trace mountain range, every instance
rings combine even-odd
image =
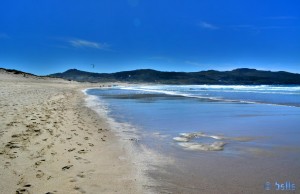
[[[263,84],[268,85],[300,85],[300,74],[281,71],[276,72],[259,70],[246,68],[240,68],[230,71],[219,71],[213,70],[194,72],[166,72],[149,69],[144,69],[111,73],[100,73],[88,72],[75,69],[71,69],[61,73],[57,73],[46,76],[38,76],[36,77],[46,77],[59,78],[81,82],[91,82],[95,83],[100,82],[116,82],[139,83],[166,84],[213,84],[236,85],[259,85]],[[35,76],[37,75],[17,70],[0,68],[0,71],[15,74],[21,74],[24,76]]]
[[[234,84],[258,85],[261,84],[300,84],[300,74],[293,73],[282,71],[275,72],[269,71],[265,71],[253,69],[245,68],[241,68],[230,71],[219,71],[213,70],[194,72],[166,72],[149,69],[144,69],[129,71],[125,71],[113,73],[97,73],[81,71],[76,69],[71,69],[66,71],[62,73],[57,73],[49,75],[51,77],[60,78],[82,82],[118,82],[141,83],[171,84],[227,84],[225,85]]]

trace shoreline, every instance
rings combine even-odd
[[[164,166],[166,163],[166,158],[151,150],[139,142],[139,129],[129,123],[125,122],[120,122],[115,119],[109,115],[110,111],[107,104],[96,96],[88,93],[87,91],[90,89],[107,89],[107,87],[100,88],[94,87],[92,88],[87,88],[82,90],[83,94],[86,95],[85,102],[86,100],[86,106],[96,113],[100,118],[105,118],[107,124],[116,138],[116,140],[123,149],[125,155],[118,158],[121,160],[127,160],[131,162],[134,167],[134,172],[132,176],[136,179],[140,190],[139,193],[155,193],[159,192],[154,190],[160,186],[161,183],[157,182],[154,177],[149,176],[149,171],[154,170],[158,170],[152,165],[157,165]]]
[[[140,98],[128,93],[129,98],[122,98],[125,92],[93,90],[88,93],[100,96],[100,103],[109,104],[109,116],[121,123],[128,123],[129,127],[137,127],[137,146],[146,145],[150,152],[145,152],[146,160],[151,158],[152,151],[161,153],[166,160],[169,155],[171,160],[168,164],[162,163],[157,164],[147,160],[151,167],[146,174],[160,183],[153,189],[160,193],[165,191],[171,193],[221,193],[225,191],[232,193],[264,193],[263,185],[267,180],[271,182],[289,180],[298,185],[299,164],[296,163],[300,147],[293,147],[292,142],[298,144],[296,138],[289,137],[290,134],[297,134],[298,132],[292,129],[297,127],[299,111],[293,112],[291,107],[272,107],[264,105],[257,106],[245,104],[236,104],[201,102],[191,99],[187,99],[168,97],[146,100],[146,98],[154,98],[150,95],[144,95]],[[220,140],[226,143],[224,150],[211,152],[200,150],[207,141],[203,137],[209,137],[215,141]],[[179,136],[188,137],[198,134],[199,138],[190,144],[198,146],[196,151],[182,147],[172,138]],[[286,130],[286,134],[282,134],[283,129],[289,125],[290,130]],[[245,109],[250,116],[245,115]]]
[[[85,106],[85,95],[80,90],[99,85],[73,82],[57,79],[44,79],[18,76],[0,72],[0,92],[1,96],[0,103],[0,137],[1,141],[0,154],[1,175],[0,182],[1,192],[6,193],[128,193],[144,193],[142,186],[139,182],[135,167],[125,148],[119,141],[115,133],[111,130],[106,118],[100,117],[96,112]]]

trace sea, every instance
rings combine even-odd
[[[151,183],[143,183],[146,190],[156,193],[261,193],[278,190],[277,185],[288,183],[295,186],[294,190],[286,185],[280,192],[296,193],[297,186],[300,187],[300,86],[296,85],[146,85],[131,85],[119,86],[115,85],[107,88],[92,88],[84,91],[89,97],[89,106],[100,114],[104,114],[110,119],[112,127],[122,140],[131,142],[136,147],[132,155],[138,155],[137,160],[143,167],[143,174],[152,179]]]

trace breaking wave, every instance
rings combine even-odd
[[[282,86],[260,85],[256,86],[240,85],[183,85],[179,86],[171,85],[150,85],[142,86],[138,85],[140,86],[120,87],[120,89],[134,91],[138,91],[143,92],[147,94],[162,94],[176,96],[204,99],[213,101],[230,102],[264,104],[289,106],[300,107],[300,86]]]

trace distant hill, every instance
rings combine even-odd
[[[227,84],[225,85],[234,84],[254,85],[257,84],[300,84],[300,74],[291,73],[282,71],[276,72],[256,70],[256,69],[241,68],[230,71],[218,71],[212,70],[196,72],[166,72],[158,71],[150,69],[143,69],[130,71],[126,71],[114,73],[95,73],[82,71],[75,69],[71,69],[66,71],[62,73],[57,73],[49,75],[50,77],[61,78],[69,80],[73,80],[81,82],[118,82],[141,83],[173,84]]]
[[[28,73],[21,71],[13,69],[10,69],[0,68],[0,71],[9,73],[14,74],[18,74],[16,75],[21,74],[24,76],[36,76],[36,75],[29,73]]]

